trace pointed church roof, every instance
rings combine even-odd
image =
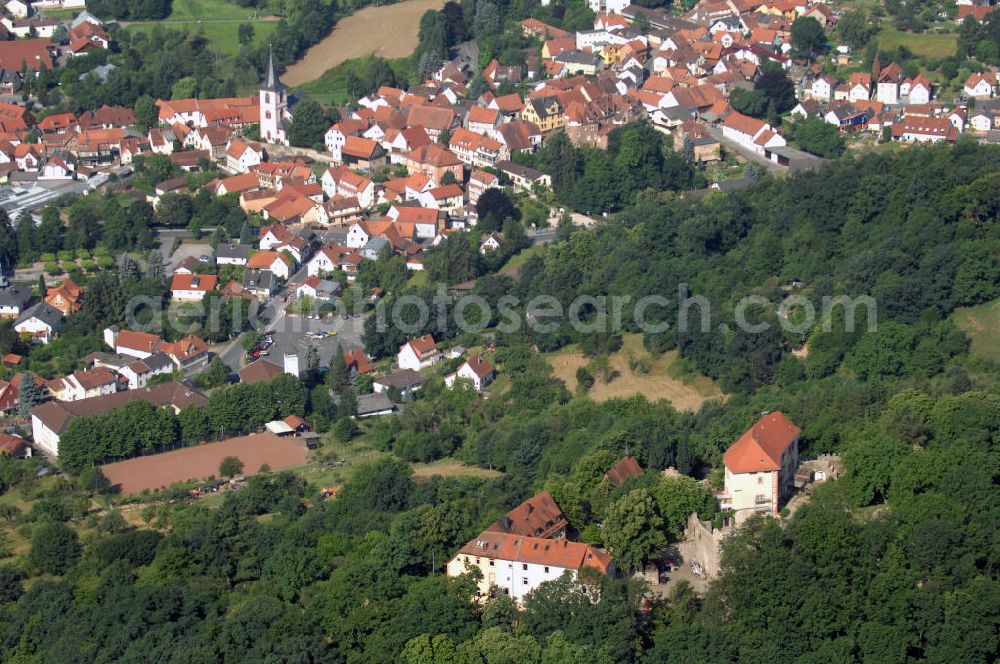
[[[284,89],[275,71],[273,59],[273,48],[269,48],[269,56],[268,67],[264,84],[262,89],[275,92],[278,92]]]

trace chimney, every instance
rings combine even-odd
[[[284,372],[292,375],[296,377],[300,376],[299,360],[298,355],[294,353],[285,353],[283,359]]]

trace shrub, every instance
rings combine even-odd
[[[75,256],[73,251],[67,250],[63,250],[58,252],[58,257],[60,261],[75,261]]]
[[[63,271],[59,264],[54,262],[46,262],[44,265],[44,271],[52,275],[59,275],[63,273]]]
[[[97,269],[98,265],[96,261],[90,259],[86,259],[81,261],[82,268],[86,271],[93,271]]]
[[[91,258],[91,253],[85,248],[78,248],[75,253],[76,258],[81,259],[87,259]]]
[[[96,262],[99,267],[106,269],[115,266],[115,261],[111,256],[102,255],[97,257]]]
[[[40,260],[47,263],[50,262],[55,262],[57,259],[56,254],[51,252],[41,253]]]

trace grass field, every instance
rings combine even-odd
[[[964,331],[971,340],[970,356],[982,358],[1000,362],[1000,299],[975,307],[958,309],[953,313],[954,320],[957,326]]]
[[[347,90],[347,77],[350,71],[359,71],[374,56],[367,56],[344,61],[327,70],[318,78],[299,86],[298,89],[317,101],[324,104],[344,104],[354,100]],[[414,76],[415,66],[411,57],[394,59],[388,61],[398,80],[409,81]],[[282,81],[288,76],[283,74]]]
[[[217,20],[246,20],[260,15],[260,11],[253,8],[246,8],[225,0],[173,0],[171,13],[166,21]]]
[[[195,21],[171,21],[156,23],[138,23],[129,25],[126,29],[130,31],[141,31],[151,33],[155,25],[161,25],[167,28],[180,28],[192,30],[202,30],[215,51],[225,55],[235,55],[239,50],[238,31],[241,21],[213,23],[202,23]],[[278,24],[274,22],[258,22],[253,24],[255,32],[254,40],[257,45],[267,43]]]
[[[599,403],[612,398],[628,397],[640,394],[652,401],[663,399],[670,401],[676,409],[683,411],[696,411],[706,400],[725,397],[711,380],[703,376],[683,377],[676,376],[675,362],[677,358],[676,352],[670,352],[654,357],[643,348],[640,334],[624,336],[622,349],[610,357],[610,365],[618,374],[606,384],[599,377],[587,395]],[[578,351],[563,351],[548,357],[556,377],[564,381],[568,389],[575,391],[577,386],[576,373],[578,368],[586,366],[591,360]],[[629,356],[648,361],[648,373],[637,373],[629,367]]]
[[[901,32],[890,26],[884,24],[877,37],[879,47],[888,50],[903,45],[915,54],[930,57],[945,57],[954,55],[957,43],[957,33],[928,33],[914,34]]]
[[[433,462],[413,464],[415,476],[423,478],[438,475],[445,477],[469,477],[496,478],[503,474],[499,471],[486,469],[473,466],[469,466],[450,458],[444,458]]]

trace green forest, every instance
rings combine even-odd
[[[544,292],[566,302],[580,294],[676,295],[679,283],[713,303],[711,333],[662,332],[644,337],[650,352],[674,349],[697,370],[718,381],[729,397],[683,414],[653,394],[598,403],[557,381],[542,352],[574,345],[595,356],[617,347],[617,331],[583,336],[567,328],[544,334],[497,334],[493,357],[506,386],[484,400],[432,378],[403,413],[356,429],[334,427],[340,439],[359,436],[386,456],[358,466],[332,499],[295,474],[263,472],[213,510],[174,494],[141,525],[129,525],[116,510],[89,516],[82,537],[73,526],[82,493],[107,491],[89,472],[36,489],[36,507],[22,514],[0,509],[30,539],[30,550],[0,566],[0,655],[5,661],[466,663],[759,662],[988,662],[1000,656],[998,442],[1000,438],[1000,367],[990,358],[970,358],[968,338],[951,322],[954,309],[1000,297],[999,151],[961,141],[956,147],[920,148],[828,164],[819,172],[762,180],[745,190],[693,200],[639,188],[620,214],[594,230],[576,230],[524,263],[517,278],[487,273],[472,291],[493,302],[506,293],[525,299]],[[781,410],[802,428],[800,454],[841,453],[846,476],[818,487],[810,502],[786,520],[755,518],[724,543],[721,574],[702,596],[683,583],[667,596],[654,595],[628,576],[656,551],[680,537],[688,513],[715,518],[712,497],[698,479],[715,482],[723,451],[765,411]],[[444,564],[464,542],[541,488],[549,490],[580,540],[606,546],[626,573],[584,593],[568,579],[542,585],[518,608],[504,595],[473,603],[471,579],[444,577]],[[872,295],[878,303],[878,329],[824,332],[718,333],[716,323],[732,320],[737,299],[753,293],[765,299],[751,317],[776,322],[778,303],[791,291],[818,302],[824,295]],[[444,457],[501,472],[495,477],[415,476],[411,463]],[[287,389],[304,410],[313,397],[292,384],[232,393],[234,403],[254,404]],[[19,462],[0,459],[2,485],[23,494],[39,480]],[[647,473],[614,486],[603,475],[629,449]],[[370,326],[364,338],[370,353],[389,356],[402,332]],[[219,396],[193,423],[207,432],[235,413]],[[664,477],[658,472],[670,466],[691,477]],[[461,338],[453,325],[434,335]],[[665,306],[659,319],[677,322]]]

